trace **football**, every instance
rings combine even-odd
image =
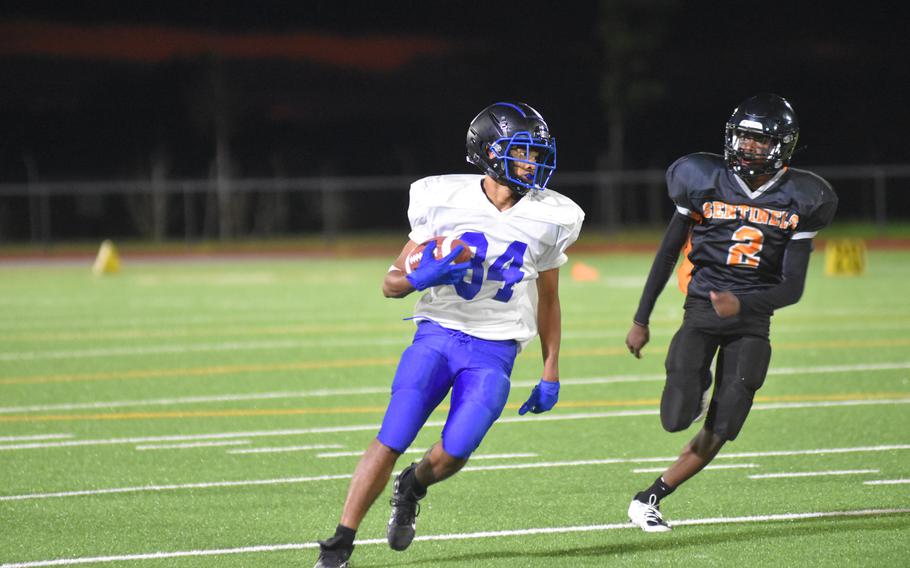
[[[415,269],[419,266],[425,249],[428,243],[435,241],[436,245],[433,251],[435,259],[439,260],[451,253],[456,248],[460,245],[464,250],[455,258],[454,263],[460,263],[468,261],[472,258],[473,254],[467,243],[453,236],[446,237],[438,236],[430,239],[420,244],[411,251],[406,258],[405,263],[406,273],[410,274]]]

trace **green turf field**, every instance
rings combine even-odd
[[[313,566],[315,540],[333,533],[354,465],[381,420],[396,359],[410,340],[414,325],[406,320],[416,296],[399,301],[382,298],[379,285],[390,259],[143,262],[126,258],[120,275],[95,278],[86,264],[0,264],[0,565],[5,566]],[[550,414],[518,418],[517,409],[538,379],[540,352],[534,343],[517,360],[509,406],[464,472],[431,489],[418,520],[418,540],[403,554],[384,545],[387,495],[380,498],[362,525],[353,564],[358,567],[431,566],[435,567],[668,565],[905,566],[910,548],[910,329],[910,252],[871,252],[867,275],[855,278],[825,278],[821,253],[814,259],[804,300],[774,317],[772,370],[741,436],[714,463],[664,502],[662,509],[675,531],[648,535],[627,525],[626,508],[632,495],[649,484],[695,431],[665,434],[657,416],[664,352],[681,316],[681,293],[668,286],[652,318],[652,341],[640,362],[624,351],[623,340],[651,260],[648,255],[572,256],[600,271],[599,281],[575,283],[564,269],[561,284],[564,325],[561,401]],[[445,413],[439,410],[414,444],[424,449],[438,439]]]

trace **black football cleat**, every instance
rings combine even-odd
[[[411,487],[402,490],[400,486],[402,478],[408,474],[412,475],[417,464],[413,463],[399,474],[395,480],[393,494],[390,500],[391,513],[387,528],[387,540],[389,545],[393,550],[402,551],[408,548],[415,536],[416,518],[419,514],[420,509],[418,501],[426,495],[417,496]]]
[[[353,546],[349,547],[345,547],[339,546],[338,537],[334,537],[325,541],[319,541],[320,549],[320,555],[314,568],[349,568],[349,559],[353,551]]]

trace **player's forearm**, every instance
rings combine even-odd
[[[390,298],[402,298],[408,295],[415,290],[412,284],[408,281],[404,272],[399,269],[392,267],[386,275],[383,282],[382,289],[384,296]]]
[[[803,293],[812,247],[811,240],[807,240],[792,241],[787,246],[783,262],[782,273],[782,280],[778,285],[759,292],[738,296],[742,311],[772,314],[774,310],[797,303]]]
[[[559,376],[559,369],[558,362],[561,339],[561,308],[558,298],[549,299],[541,298],[538,305],[538,327],[544,366],[542,377],[546,380],[557,380]]]
[[[653,262],[636,312],[633,320],[642,325],[647,325],[652,311],[657,299],[669,279],[680,253],[688,237],[693,221],[679,213],[675,213],[668,226]]]

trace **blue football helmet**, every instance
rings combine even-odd
[[[515,102],[498,102],[487,107],[471,121],[466,137],[467,160],[499,183],[508,186],[519,195],[526,195],[531,189],[543,191],[556,168],[556,144],[543,117],[534,109],[525,103]]]

